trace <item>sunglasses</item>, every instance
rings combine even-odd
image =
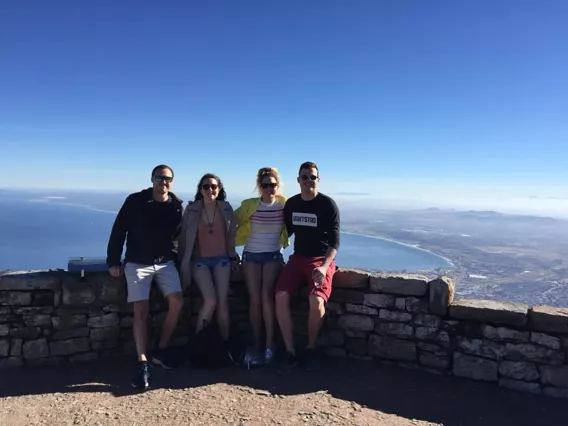
[[[207,183],[202,185],[202,189],[207,191],[211,189],[213,190],[217,190],[218,189],[218,185],[216,184],[209,184]]]
[[[310,180],[314,181],[318,179],[318,177],[314,175],[309,175],[303,174],[302,176],[301,174],[301,179],[304,180],[304,181],[309,179]]]
[[[276,183],[262,183],[261,186],[263,189],[272,188],[270,189],[274,189],[279,185]]]
[[[173,179],[173,177],[168,176],[164,176],[159,175],[155,176],[154,177],[155,181],[161,183],[161,182],[170,183]]]

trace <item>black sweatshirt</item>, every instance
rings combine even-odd
[[[107,263],[108,267],[121,265],[121,259],[124,243],[126,237],[126,247],[125,262],[131,262],[150,265],[176,259],[177,238],[180,230],[183,201],[170,191],[168,201],[160,202],[153,199],[152,187],[129,195],[126,199],[115,220],[109,240],[107,251]]]
[[[301,256],[310,257],[325,256],[329,248],[338,249],[340,244],[340,216],[338,208],[335,202],[332,198],[321,193],[319,193],[313,200],[307,201],[303,201],[300,194],[293,196],[287,200],[284,209],[284,216],[287,229],[289,235],[295,234],[294,247],[294,253]]]

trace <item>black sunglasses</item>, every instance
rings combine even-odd
[[[208,190],[210,189],[215,190],[219,187],[218,186],[217,184],[209,184],[207,183],[202,185],[202,189],[207,191]]]
[[[318,179],[318,177],[314,175],[310,175],[302,174],[301,177],[302,180],[309,180],[307,179],[314,181]]]
[[[264,189],[270,188],[273,189],[277,187],[279,185],[276,183],[262,183],[261,186]]]
[[[154,178],[156,182],[163,182],[170,183],[173,179],[173,177],[167,176],[155,175]]]

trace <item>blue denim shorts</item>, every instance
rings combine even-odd
[[[191,262],[193,267],[200,268],[207,267],[212,269],[219,265],[222,267],[230,267],[230,260],[228,256],[220,256],[218,257],[200,257],[196,258]]]
[[[269,252],[255,253],[245,251],[242,255],[241,263],[253,262],[262,265],[269,262],[277,262],[284,263],[283,257],[280,251]]]

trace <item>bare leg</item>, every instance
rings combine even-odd
[[[325,313],[325,306],[324,299],[320,296],[319,296],[313,294],[309,296],[309,308],[308,331],[308,349],[314,349],[323,320]]]
[[[213,270],[213,274],[217,295],[217,319],[221,335],[224,341],[229,341],[229,330],[230,326],[229,322],[228,295],[231,269],[229,265],[225,266],[221,265],[217,265]]]
[[[198,315],[198,319],[196,329],[196,333],[202,330],[204,325],[204,321],[210,322],[216,308],[217,302],[217,297],[211,273],[208,267],[204,266],[199,267],[195,266],[193,272],[193,276],[201,293],[203,299],[201,308]]]
[[[166,348],[176,327],[181,310],[183,306],[183,299],[181,293],[172,293],[167,296],[168,306],[169,304],[168,312],[163,324],[159,344],[159,348],[162,349]]]
[[[280,262],[269,262],[264,265],[262,271],[262,307],[266,336],[266,348],[274,349],[274,322],[275,318],[274,295],[274,287],[277,281],[283,266]]]
[[[276,293],[276,314],[286,349],[287,352],[295,355],[295,351],[293,337],[293,326],[290,305],[290,294],[283,291],[281,291]]]
[[[261,266],[253,262],[249,262],[242,265],[242,269],[246,285],[247,285],[249,296],[249,314],[250,322],[253,334],[255,349],[260,350],[260,341],[262,321],[262,306],[261,301],[262,271]]]
[[[147,361],[146,355],[147,343],[147,322],[149,310],[149,300],[143,300],[141,301],[137,301],[133,303],[133,335],[136,347],[139,362],[140,361]]]

